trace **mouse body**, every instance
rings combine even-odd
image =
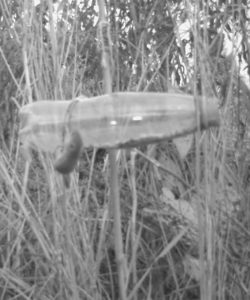
[[[82,138],[79,132],[77,131],[73,131],[70,135],[69,139],[65,144],[62,153],[58,156],[56,160],[55,159],[54,167],[58,172],[64,175],[71,173],[74,169],[79,159],[82,150],[83,144]]]

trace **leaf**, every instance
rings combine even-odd
[[[193,279],[194,279],[199,282],[201,275],[200,265],[199,260],[187,254],[183,260],[184,268],[186,273]]]
[[[174,143],[179,153],[181,158],[184,159],[188,153],[191,148],[191,147],[193,143],[193,134],[191,134],[173,139],[173,143]]]
[[[198,228],[198,217],[196,212],[193,206],[188,201],[180,199],[178,200],[174,200],[169,197],[169,194],[165,195],[166,190],[163,190],[163,193],[161,197],[162,201],[163,201],[173,209],[180,217],[181,218],[185,218],[189,223],[191,225],[195,228]]]
[[[175,199],[175,197],[171,190],[169,189],[165,186],[162,188],[162,197],[163,195],[165,199],[170,199],[168,200],[174,201]]]

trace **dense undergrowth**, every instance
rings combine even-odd
[[[118,151],[119,179],[123,248],[125,255],[127,299],[248,299],[250,295],[250,242],[249,155],[249,77],[248,72],[249,52],[249,8],[244,1],[201,1],[199,5],[189,1],[108,1],[107,8],[111,29],[113,68],[113,87],[115,91],[151,91],[166,92],[172,90],[217,97],[221,120],[220,128],[212,129],[180,142],[170,141]],[[78,166],[72,176],[71,189],[65,189],[62,179],[53,168],[53,158],[34,150],[28,158],[18,139],[18,108],[26,103],[43,99],[71,99],[81,94],[93,96],[103,93],[100,44],[97,32],[98,12],[94,2],[77,4],[73,1],[43,1],[35,7],[28,1],[3,0],[0,4],[0,106],[1,130],[0,185],[0,299],[118,299],[119,292],[112,209],[109,202],[110,186],[108,155],[105,149],[84,149]]]

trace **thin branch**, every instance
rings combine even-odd
[[[126,294],[126,278],[125,274],[126,270],[125,263],[125,259],[123,251],[122,233],[121,226],[121,216],[119,195],[118,176],[118,168],[116,160],[116,155],[117,151],[114,149],[109,150],[110,172],[110,203],[113,210],[114,220],[114,229],[115,249],[116,257],[119,279],[119,291],[121,300],[127,299]],[[112,51],[109,24],[106,19],[106,15],[105,10],[104,1],[100,0],[98,1],[99,9],[99,15],[100,19],[99,28],[100,36],[102,44],[102,60],[104,80],[105,92],[109,94],[112,93]]]

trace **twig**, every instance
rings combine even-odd
[[[111,206],[113,210],[114,220],[114,231],[115,249],[116,257],[119,279],[119,287],[120,299],[123,300],[127,299],[126,294],[126,289],[125,262],[123,250],[122,234],[121,225],[121,216],[119,195],[118,178],[118,167],[116,161],[116,150],[114,149],[109,150],[110,172],[110,200]],[[106,19],[105,12],[104,1],[98,0],[99,10],[99,16],[100,20],[99,27],[100,36],[102,44],[102,58],[105,92],[109,94],[112,93],[112,70],[111,63],[112,57],[111,53],[112,53],[110,33],[109,25]]]
[[[133,266],[132,268],[133,272],[133,283],[135,287],[137,283],[138,282],[137,275],[137,262],[136,258],[137,246],[138,244],[136,239],[137,235],[136,228],[136,219],[138,206],[138,202],[136,188],[136,177],[135,164],[135,160],[137,152],[133,149],[131,152],[131,181],[132,191],[133,205],[132,210],[131,231],[131,241],[132,249],[131,247],[132,253],[132,257],[131,262]],[[134,299],[136,300],[138,299],[137,294],[135,294]]]

